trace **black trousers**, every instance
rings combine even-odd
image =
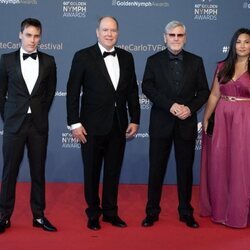
[[[125,137],[125,131],[123,134],[121,131],[118,124],[117,118],[115,115],[111,131],[106,135],[87,135],[87,142],[81,146],[84,169],[84,187],[85,197],[88,207],[85,212],[89,218],[98,218],[102,213],[106,216],[113,216],[117,215],[118,208],[117,203],[119,181],[123,159],[126,140]],[[101,205],[100,207],[99,188],[99,184],[102,167],[103,165],[103,184]]]
[[[173,143],[174,143],[177,177],[178,198],[179,202],[178,210],[180,215],[184,215],[193,214],[193,209],[190,203],[192,194],[193,174],[193,167],[195,148],[195,140],[185,140],[181,138],[177,130],[174,130],[172,136],[168,138],[159,137],[150,137],[149,162],[150,163],[149,170],[148,195],[148,201],[146,207],[146,211],[147,215],[158,216],[161,210],[160,203],[162,191],[162,187],[167,167],[167,164]]]
[[[48,134],[42,134],[37,131],[33,124],[31,115],[27,115],[19,131],[14,134],[4,133],[3,138],[3,156],[4,164],[3,166],[2,181],[0,199],[0,209],[1,217],[6,218],[10,218],[14,209],[16,184],[20,166],[24,153],[25,146],[27,146],[28,157],[30,169],[31,183],[30,204],[34,218],[40,218],[44,216],[45,202],[45,163],[47,146]]]

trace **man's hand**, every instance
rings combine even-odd
[[[177,116],[178,113],[181,112],[181,111],[183,108],[185,106],[177,103],[175,103],[171,106],[170,111],[174,116]]]
[[[183,107],[180,112],[177,113],[177,117],[182,120],[185,120],[187,117],[191,116],[191,112],[189,108],[187,106],[183,106]]]
[[[134,123],[130,123],[128,126],[128,127],[126,131],[126,138],[130,138],[134,136],[137,132],[138,131],[139,125]]]
[[[189,107],[176,103],[174,103],[170,109],[170,111],[173,115],[178,117],[179,119],[184,120],[188,117],[191,116],[191,112],[189,108]]]
[[[87,141],[86,137],[87,133],[84,127],[82,125],[81,127],[74,129],[71,131],[73,136],[73,137],[77,139],[83,143],[86,143]]]

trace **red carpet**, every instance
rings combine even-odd
[[[202,218],[198,216],[198,187],[194,186],[193,199],[193,205],[196,211],[195,216],[200,224],[200,229],[192,229],[188,228],[182,223],[178,221],[176,191],[176,186],[164,186],[162,205],[162,212],[160,216],[160,220],[152,228],[142,228],[140,224],[145,215],[144,210],[147,186],[145,185],[121,185],[119,194],[119,214],[127,223],[129,227],[122,229],[116,228],[107,223],[101,222],[102,230],[95,232],[87,229],[86,224],[87,220],[84,212],[85,206],[83,195],[83,188],[81,184],[47,184],[47,204],[46,215],[52,223],[57,226],[59,232],[53,233],[49,233],[37,228],[32,227],[32,217],[29,205],[29,191],[30,185],[26,183],[19,183],[17,186],[17,196],[14,214],[11,221],[13,226],[0,236],[0,250],[55,250],[59,249],[66,250],[84,249],[89,250],[93,249],[118,250],[156,250],[160,249],[173,250],[181,249],[190,250],[202,249],[231,250],[250,250],[250,227],[246,229],[233,229],[218,225],[212,223],[209,218]]]

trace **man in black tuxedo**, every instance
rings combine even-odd
[[[42,228],[47,231],[56,231],[56,228],[48,221],[44,215],[45,205],[45,165],[48,135],[48,115],[54,95],[56,87],[56,65],[53,57],[36,50],[41,38],[42,28],[39,20],[31,18],[27,18],[21,24],[21,29],[19,36],[21,43],[21,48],[14,52],[2,55],[0,62],[0,110],[2,118],[4,122],[3,147],[3,167],[2,182],[0,198],[0,233],[4,232],[6,228],[10,227],[10,219],[14,208],[16,183],[20,165],[23,157],[25,145],[27,147],[31,179],[31,190],[30,201],[33,217],[33,226]]]
[[[160,204],[162,189],[166,168],[172,145],[174,143],[175,154],[177,173],[177,181],[179,205],[178,208],[180,221],[185,222],[188,227],[195,228],[199,227],[193,216],[193,209],[190,203],[191,199],[193,175],[192,171],[195,149],[195,143],[197,135],[197,117],[196,113],[206,101],[209,94],[209,90],[203,63],[202,58],[183,50],[184,45],[186,41],[186,30],[184,24],[177,21],[171,21],[165,28],[164,39],[168,48],[148,58],[144,74],[142,85],[143,93],[149,98],[153,105],[151,110],[149,132],[150,136],[149,165],[148,201],[146,208],[146,218],[142,221],[142,226],[146,227],[151,226],[158,220],[161,209]]]
[[[87,228],[94,230],[100,230],[99,216],[103,213],[103,221],[108,222],[115,226],[122,227],[126,227],[126,223],[118,216],[118,210],[117,201],[119,180],[124,153],[126,138],[130,138],[134,136],[138,129],[140,110],[137,85],[133,58],[130,53],[122,49],[115,47],[118,36],[118,22],[114,17],[106,16],[99,19],[96,31],[98,43],[88,48],[78,51],[74,56],[67,86],[67,106],[68,124],[71,128],[73,136],[83,143],[81,149],[83,159],[84,169],[84,177],[85,197],[88,207],[86,211],[88,218]],[[98,192],[99,188],[99,183],[102,164],[104,164],[103,175],[103,180],[102,201],[100,206],[100,200]],[[82,90],[81,105],[79,103]]]

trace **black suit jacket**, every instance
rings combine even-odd
[[[128,112],[130,117],[130,122],[139,124],[140,110],[138,95],[138,90],[133,59],[132,54],[122,49],[116,48],[120,69],[120,78],[118,83],[117,90],[114,89],[98,44],[95,45],[77,52],[74,56],[68,82],[67,87],[67,120],[69,125],[81,122],[88,134],[103,135],[108,133],[111,129],[115,110],[117,110],[118,121],[122,132],[126,130],[128,123]],[[82,90],[81,105],[79,98],[81,92]]]
[[[30,95],[28,90],[21,71],[20,54],[20,50],[2,55],[0,61],[0,110],[2,118],[4,121],[4,132],[16,133],[21,126],[27,113],[29,106],[31,109],[32,115],[35,126],[39,131],[44,133],[48,131],[48,113],[54,97],[56,86],[56,65],[53,57],[41,52],[38,52],[39,64],[39,75],[32,92]]]
[[[183,74],[181,82],[181,88],[177,93],[176,91],[171,76],[172,76],[170,67],[169,54],[166,48],[166,50],[159,52],[148,58],[144,74],[142,85],[143,93],[149,98],[153,105],[152,106],[150,118],[150,125],[149,132],[151,136],[160,137],[167,137],[171,135],[174,128],[179,130],[179,134],[186,139],[195,139],[197,135],[197,117],[196,113],[206,101],[209,95],[209,89],[202,58],[183,50]],[[177,118],[170,113],[170,108],[175,103],[183,104],[189,107],[192,115],[185,120],[181,120]]]

